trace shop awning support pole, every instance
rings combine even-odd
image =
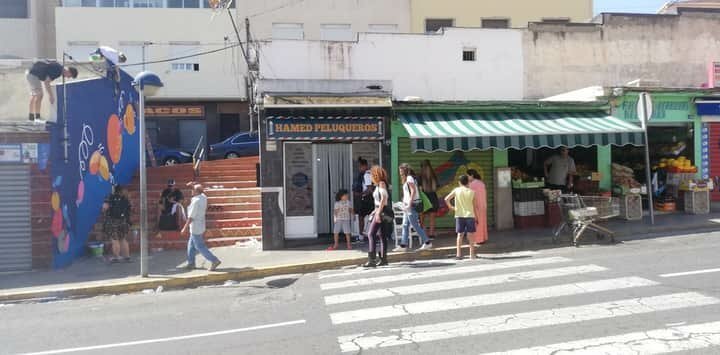
[[[652,101],[648,93],[642,93],[639,95],[638,106],[638,110],[639,118],[642,123],[645,143],[645,154],[646,188],[651,225],[654,225],[654,211],[652,182],[649,147],[648,132],[649,121],[652,114]]]

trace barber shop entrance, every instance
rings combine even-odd
[[[297,239],[314,238],[331,234],[333,229],[333,208],[337,192],[343,190],[347,190],[352,201],[353,180],[360,174],[357,162],[359,158],[367,160],[370,165],[382,164],[380,141],[343,142],[329,143],[297,142],[285,141],[283,145],[284,167],[284,184],[286,213],[285,224],[285,239]]]

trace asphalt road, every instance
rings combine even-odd
[[[369,271],[354,268],[283,277],[199,289],[131,294],[49,302],[0,305],[0,354],[36,353],[41,354],[77,353],[82,354],[479,354],[496,352],[518,354],[580,353],[584,354],[667,353],[720,354],[720,232],[634,241],[614,246],[601,245],[489,256],[473,261],[438,260],[399,264]]]

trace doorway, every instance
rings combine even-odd
[[[351,192],[353,173],[353,165],[351,144],[314,144],[314,150],[315,164],[314,166],[315,186],[314,190],[316,231],[319,236],[331,234],[333,229],[333,211],[335,199],[335,195],[339,190],[344,189]]]

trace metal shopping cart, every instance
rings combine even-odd
[[[580,239],[584,232],[588,229],[597,233],[598,238],[605,236],[609,237],[611,243],[614,243],[614,232],[597,224],[600,222],[620,215],[619,201],[611,197],[595,196],[580,196],[576,194],[565,194],[560,196],[559,202],[562,212],[562,218],[563,222],[556,228],[553,234],[553,243],[557,242],[561,233],[566,229],[572,230],[572,243],[577,247]]]

